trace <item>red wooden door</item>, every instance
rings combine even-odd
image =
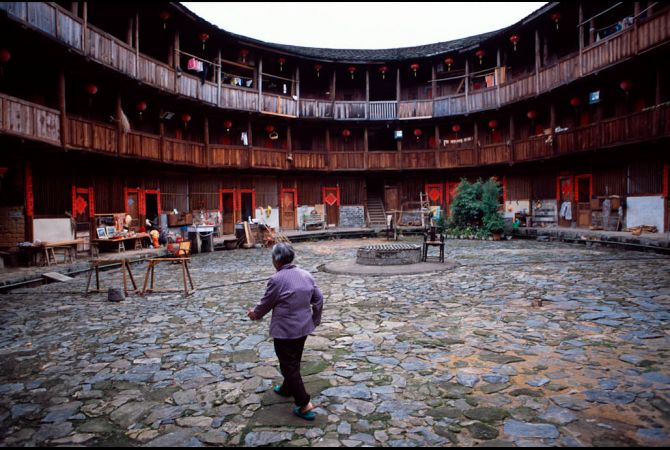
[[[581,227],[587,227],[591,225],[591,215],[590,200],[592,196],[593,189],[592,188],[592,174],[583,174],[575,177],[574,191],[575,193],[575,200],[577,207],[577,224]]]
[[[90,232],[94,216],[94,197],[95,199],[93,188],[79,188],[73,185],[72,190],[72,215],[75,219],[77,233],[85,233]]]
[[[280,206],[281,220],[281,225],[282,229],[295,229],[297,222],[296,214],[297,196],[297,190],[293,189],[283,188],[281,191],[281,202]]]
[[[234,226],[236,221],[236,217],[235,213],[237,209],[236,204],[235,189],[220,189],[219,208],[222,215],[222,230],[223,234],[234,234]]]
[[[431,206],[441,206],[443,203],[443,187],[441,183],[435,184],[425,184],[425,192],[427,196]]]
[[[570,226],[575,217],[576,212],[573,207],[574,206],[573,199],[573,176],[559,176],[557,179],[557,202],[559,226]],[[563,212],[563,205],[567,203],[571,203],[570,216],[571,218],[567,219],[560,213]]]
[[[143,189],[126,188],[124,189],[125,209],[126,214],[131,216],[132,220],[129,226],[137,228],[143,226],[144,222],[145,211],[143,202],[144,200]]]
[[[322,190],[322,199],[324,204],[325,210],[325,219],[327,224],[333,224],[338,227],[339,223],[340,192],[339,186],[338,186],[334,187],[324,187]]]

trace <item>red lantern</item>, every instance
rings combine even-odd
[[[161,18],[163,22],[163,27],[165,31],[166,28],[166,23],[168,19],[169,19],[171,15],[170,12],[164,10],[159,13],[159,17]]]
[[[232,121],[228,120],[225,120],[224,123],[224,127],[225,127],[227,132],[229,132],[229,131],[232,126]]]
[[[280,72],[284,71],[283,70],[283,66],[286,61],[286,59],[282,57],[278,58],[278,60],[280,68]]]
[[[5,48],[0,48],[0,63],[8,63],[11,58],[11,54],[9,50]]]
[[[190,122],[192,118],[190,114],[186,113],[183,113],[181,117],[181,118],[184,123],[184,128],[188,128],[187,127],[188,122]]]
[[[265,129],[267,133],[272,133],[274,130],[275,129],[273,125],[269,124],[267,125],[266,125]]]
[[[136,108],[139,113],[140,121],[142,118],[142,114],[147,108],[147,103],[143,101],[141,101],[136,104]]]
[[[536,118],[536,111],[534,110],[529,110],[527,113],[527,115],[528,119],[533,120]]]
[[[422,130],[417,128],[413,131],[414,137],[415,135],[418,142],[422,134]]]
[[[489,128],[491,128],[493,132],[497,126],[497,122],[494,118],[494,120],[490,120],[488,123]]]
[[[205,48],[205,43],[209,38],[210,37],[208,33],[204,32],[200,32],[198,36],[199,38],[202,42],[203,46],[203,51]]]
[[[246,57],[248,56],[249,52],[249,50],[245,49],[241,49],[239,52],[239,54],[243,63],[246,63]]]
[[[347,69],[351,76],[352,81],[354,78],[354,74],[356,71],[357,70],[356,67],[352,66],[349,66],[348,69]]]
[[[512,42],[514,47],[514,51],[516,51],[517,47],[517,43],[520,41],[520,37],[517,35],[512,35],[510,38],[510,42]]]
[[[455,133],[457,133],[461,130],[461,126],[458,124],[454,124],[451,129]]]
[[[632,86],[632,81],[628,79],[624,80],[622,80],[619,85],[622,90],[626,92],[627,95],[630,90],[631,90]]]
[[[98,88],[95,84],[91,83],[90,83],[85,86],[85,91],[90,95],[94,95],[98,92]]]
[[[382,66],[379,68],[379,72],[382,74],[382,78],[385,79],[385,75],[388,70],[388,67],[386,66]]]
[[[350,130],[349,129],[345,129],[342,131],[342,135],[344,138],[348,138],[351,134]]]
[[[318,64],[314,64],[314,69],[316,70],[316,74],[317,78],[319,78],[320,72],[321,68],[322,70],[322,65],[317,63]]]
[[[415,78],[417,76],[417,72],[420,66],[419,65],[419,64],[414,63],[416,64],[413,64],[409,67],[413,70]]]
[[[559,22],[561,18],[561,14],[560,12],[556,12],[550,15],[551,19],[556,25],[556,30],[560,29],[559,28]]]
[[[581,103],[581,99],[577,96],[574,97],[570,99],[570,105],[574,107],[578,107]]]
[[[450,71],[452,64],[453,66],[454,60],[454,59],[450,57],[446,57],[448,58],[445,58],[444,62],[447,66],[448,67],[448,71]]]
[[[482,61],[485,54],[485,51],[482,49],[480,49],[476,51],[475,54],[479,59],[480,65],[482,64]]]

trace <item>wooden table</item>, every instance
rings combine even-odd
[[[134,249],[142,249],[142,238],[150,238],[150,235],[147,233],[138,233],[133,236],[131,236],[120,238],[96,239],[91,239],[91,243],[99,246],[106,245],[112,245],[112,243],[115,243],[117,247],[117,253],[119,253],[126,250],[125,245],[125,241],[134,241]]]
[[[21,250],[26,250],[31,252],[31,261],[34,256],[38,255],[42,255],[42,265],[50,266],[53,260],[53,264],[58,264],[54,250],[57,249],[64,249],[65,251],[63,261],[64,264],[68,258],[72,261],[76,260],[76,249],[79,244],[84,244],[84,239],[74,239],[76,240],[55,241],[43,242],[39,245],[28,247],[20,247]]]
[[[117,260],[91,260],[92,269],[89,273],[85,295],[92,293],[97,293],[106,292],[100,289],[99,272],[101,266],[116,264],[121,264],[121,268],[123,275],[123,286],[125,295],[127,296],[129,292],[135,293],[139,291],[135,281],[131,270],[129,261],[126,259],[121,259]],[[95,272],[96,284],[96,290],[89,290],[90,283],[94,272]],[[128,289],[127,282],[127,277],[129,277],[133,287],[132,291]]]
[[[170,289],[154,290],[154,284],[155,266],[162,262],[179,263],[182,267],[182,271],[184,287],[183,291],[185,296],[187,297],[195,291],[195,287],[191,277],[188,265],[190,258],[186,257],[171,257],[169,258],[155,258],[149,259],[149,265],[145,277],[143,288],[141,295],[144,295],[148,292],[181,292],[181,289]],[[150,276],[151,278],[150,288],[146,288],[149,281]],[[190,284],[191,290],[188,289],[187,282],[187,277]]]

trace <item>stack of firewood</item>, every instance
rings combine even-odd
[[[658,232],[657,227],[653,226],[644,225],[640,225],[640,226],[628,228],[624,231],[630,232],[635,236],[640,236],[643,232],[650,233],[656,233]]]

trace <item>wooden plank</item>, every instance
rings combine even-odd
[[[43,277],[50,280],[60,282],[67,282],[72,281],[75,279],[74,278],[55,272],[49,272],[42,274],[42,278]]]

